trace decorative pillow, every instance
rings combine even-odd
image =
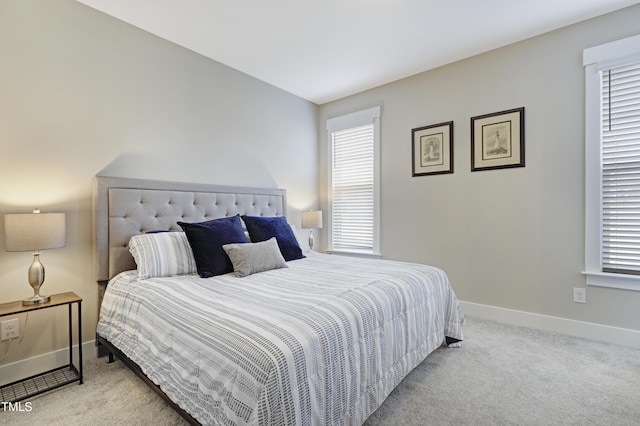
[[[149,233],[132,236],[129,242],[129,250],[134,258],[137,266],[138,276],[142,278],[161,277],[174,275],[195,273],[197,269],[193,254],[185,233],[181,232],[159,232],[155,233]]]
[[[310,250],[307,248],[303,248],[303,244],[304,245],[297,230],[296,226],[294,224],[290,224],[290,226],[298,244],[301,248],[303,254],[308,252]]]
[[[256,242],[265,241],[273,237],[276,237],[277,242],[284,259],[288,261],[305,257],[303,254],[297,239],[290,226],[286,221],[286,217],[267,217],[241,216],[249,233],[252,242]]]
[[[244,277],[255,273],[282,268],[287,268],[288,266],[280,251],[275,237],[262,242],[241,244],[231,244],[223,245],[223,248],[232,262],[235,276],[240,277]]]
[[[186,235],[193,252],[198,273],[201,277],[206,278],[227,273],[233,271],[233,266],[229,258],[221,247],[226,244],[237,243],[248,243],[241,224],[239,215],[230,217],[223,218],[197,223],[190,223],[178,222],[178,225],[182,227]]]

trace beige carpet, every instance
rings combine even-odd
[[[574,338],[468,317],[465,326],[465,341],[462,349],[438,349],[404,380],[367,422],[367,426],[392,425],[640,425],[640,350]],[[108,364],[104,358],[85,363],[85,385],[73,384],[32,399],[30,412],[0,412],[0,425],[92,425],[178,425],[187,424],[171,408],[119,362]]]
[[[25,426],[31,425],[70,426],[166,425],[188,424],[170,407],[119,361],[109,364],[106,358],[89,360],[84,366],[84,384],[73,383],[30,399],[31,411],[13,412],[0,412],[0,425]]]

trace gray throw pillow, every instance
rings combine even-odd
[[[281,253],[275,237],[265,241],[255,243],[227,244],[222,246],[230,259],[233,266],[235,276],[240,277],[244,277],[259,272],[282,268],[287,268],[288,266]]]

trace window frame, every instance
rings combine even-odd
[[[380,129],[381,107],[378,106],[327,119],[326,123],[328,150],[328,209],[329,213],[328,226],[328,253],[343,254],[377,258],[381,257],[380,244]],[[333,194],[332,186],[333,178],[333,133],[339,131],[357,127],[365,125],[373,125],[373,172],[374,176],[373,191],[373,246],[370,250],[366,249],[357,250],[353,249],[335,248],[333,240]]]
[[[585,69],[585,269],[582,273],[586,276],[586,283],[590,285],[640,291],[640,276],[616,273],[610,273],[602,272],[602,187],[601,178],[602,168],[601,145],[601,86],[600,71],[604,68],[609,68],[640,60],[640,35],[635,36],[588,48],[583,51],[583,65]]]

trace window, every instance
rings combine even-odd
[[[330,160],[330,180],[329,184],[330,204],[329,233],[329,251],[373,255],[379,255],[379,140],[379,127],[380,107],[366,110],[327,120]]]
[[[587,284],[629,289],[640,290],[640,35],[584,50],[586,85],[585,140],[586,164],[586,239],[585,270]]]
[[[601,70],[601,109],[602,201],[602,272],[640,274],[640,62]]]

